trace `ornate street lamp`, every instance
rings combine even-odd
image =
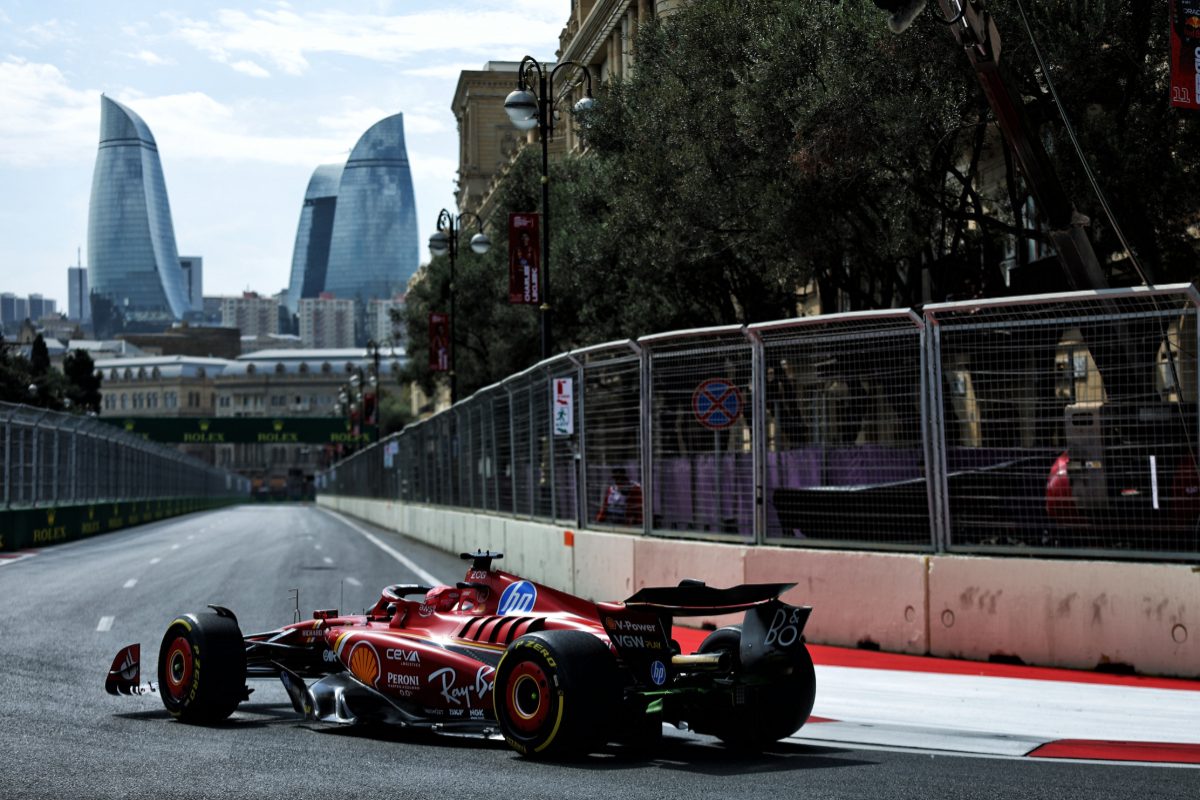
[[[483,224],[479,216],[471,212],[463,212],[456,217],[447,210],[442,208],[438,218],[436,232],[430,236],[429,247],[431,254],[435,256],[449,255],[450,264],[449,360],[450,392],[451,406],[457,402],[457,383],[455,353],[455,326],[456,322],[455,303],[455,265],[458,248],[458,242],[463,217],[474,217],[478,231],[470,239],[469,245],[473,253],[483,255],[489,251],[491,244],[490,238],[483,232]]]
[[[554,127],[554,77],[562,68],[571,67],[581,71],[586,79],[585,96],[573,107],[576,114],[588,111],[594,107],[590,73],[586,66],[572,61],[561,61],[548,73],[536,59],[527,55],[521,62],[518,74],[518,86],[505,100],[505,109],[515,127],[525,132],[538,127],[542,150],[541,187],[542,191],[541,230],[542,234],[540,330],[542,360],[549,358],[553,348],[549,264],[550,242],[548,159],[548,143]],[[537,72],[536,92],[532,84],[530,71]]]

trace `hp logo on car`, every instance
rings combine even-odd
[[[498,615],[521,614],[532,612],[537,600],[537,592],[535,586],[528,581],[519,581],[506,587],[501,595],[497,609]]]
[[[666,681],[666,668],[663,662],[655,660],[651,665],[651,678],[655,685],[662,686]]]

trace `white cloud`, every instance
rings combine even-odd
[[[172,65],[176,63],[173,59],[163,57],[152,51],[143,49],[135,53],[131,53],[127,54],[129,58],[136,60],[151,66],[165,66]]]
[[[28,27],[22,32],[24,37],[21,43],[24,47],[38,48],[57,43],[77,41],[73,23],[69,22],[65,23],[61,22],[57,19],[52,19],[45,22],[32,25]]]
[[[79,158],[85,152],[89,157],[95,150],[98,127],[98,91],[77,90],[70,87],[63,73],[55,65],[35,63],[12,56],[0,63],[0,84],[6,88],[0,95],[0,164],[27,166]]]
[[[450,64],[434,65],[401,70],[401,74],[413,77],[438,78],[452,80],[456,82],[461,72],[479,70],[483,63],[454,63]]]
[[[230,67],[236,71],[252,77],[263,78],[270,77],[270,72],[251,60],[241,60],[230,63]]]
[[[342,11],[296,12],[286,5],[250,12],[232,9],[220,9],[213,20],[187,18],[178,21],[173,34],[220,63],[231,64],[246,56],[270,63],[288,75],[301,75],[309,70],[311,56],[328,55],[348,56],[386,63],[396,63],[449,50],[478,54],[482,60],[518,56],[523,47],[512,42],[555,43],[565,21],[561,2],[529,2],[505,6],[478,3],[473,10],[464,7],[396,15],[354,14]]]

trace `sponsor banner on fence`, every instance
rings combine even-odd
[[[450,339],[449,328],[449,315],[441,312],[430,312],[429,317],[429,367],[431,371],[440,372],[446,372],[450,370],[449,343]]]
[[[539,214],[519,212],[509,214],[509,304],[529,304],[536,305],[541,303]]]
[[[1171,105],[1200,111],[1200,0],[1171,0]]]

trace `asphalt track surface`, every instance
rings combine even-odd
[[[850,668],[818,666],[818,710],[842,713],[839,722],[813,724],[762,755],[731,753],[714,740],[668,728],[661,745],[650,752],[614,747],[584,759],[555,765],[525,761],[498,741],[381,729],[352,729],[313,725],[297,718],[281,686],[272,681],[254,681],[256,692],[227,723],[206,728],[178,723],[166,713],[157,697],[110,697],[102,689],[104,676],[119,647],[140,640],[145,664],[154,665],[163,630],[174,614],[218,603],[236,610],[244,631],[265,630],[293,620],[292,589],[299,589],[301,614],[323,606],[355,611],[374,602],[380,587],[388,583],[462,579],[461,561],[402,537],[308,506],[248,506],[179,518],[41,551],[0,564],[4,610],[0,621],[0,798],[327,798],[344,797],[415,798],[784,798],[1189,798],[1200,798],[1200,768],[950,753],[904,730],[924,730],[903,672],[872,671],[865,687]],[[866,702],[894,715],[887,743],[873,742],[854,728],[880,728],[848,718]],[[1105,703],[1104,695],[1082,695],[1064,704],[1066,714],[1122,715],[1121,708],[1087,708],[1079,703]],[[1200,727],[1193,703],[1199,692],[1166,695],[1186,705],[1178,715]],[[941,695],[954,704],[956,686],[943,675]],[[1005,724],[1020,724],[1020,707],[1008,708]],[[939,692],[926,690],[914,702],[931,705]],[[1045,712],[1030,709],[1031,728]],[[822,725],[843,725],[831,738]],[[1168,732],[1180,722],[1164,720]]]

